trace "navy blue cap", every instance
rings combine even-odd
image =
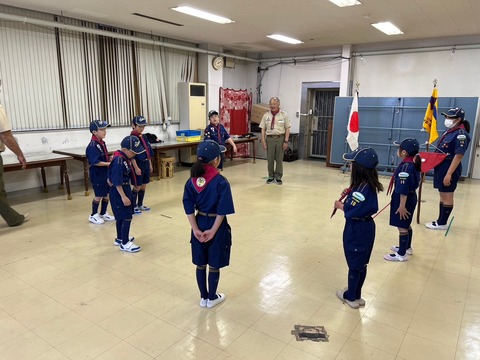
[[[458,108],[452,108],[447,111],[448,112],[444,112],[441,114],[449,118],[459,118],[463,120],[464,120],[465,117],[465,113],[464,109],[460,108],[456,107]]]
[[[111,126],[107,121],[101,120],[93,120],[90,124],[90,132],[96,131],[100,129],[106,129],[106,128]]]
[[[215,115],[219,115],[219,113],[215,110],[210,110],[208,114],[208,116],[209,118]]]
[[[354,151],[350,153],[343,154],[343,159],[347,161],[355,162],[367,168],[373,169],[377,166],[378,162],[378,156],[374,149],[370,148],[359,148]]]
[[[226,151],[226,146],[220,145],[216,142],[212,140],[206,140],[198,144],[197,151],[197,158],[204,163],[208,163],[216,158]]]
[[[145,149],[142,144],[139,138],[135,136],[131,135],[124,138],[121,143],[121,148],[130,150],[136,154],[139,154],[145,152]]]
[[[132,124],[140,126],[144,126],[148,125],[147,119],[143,116],[137,116],[132,119]]]
[[[420,147],[419,143],[416,139],[412,138],[405,138],[401,143],[395,142],[394,141],[394,145],[398,146],[403,150],[405,150],[408,154],[412,156],[417,154],[419,151],[419,147]]]

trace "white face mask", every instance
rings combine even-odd
[[[450,119],[446,118],[444,122],[444,124],[447,129],[452,128],[453,124],[454,124],[454,120],[452,119]]]

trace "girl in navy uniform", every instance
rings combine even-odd
[[[134,245],[134,238],[129,237],[131,223],[133,211],[131,199],[132,195],[130,179],[134,178],[134,173],[131,160],[136,154],[140,154],[145,151],[139,138],[135,136],[128,136],[121,141],[121,150],[115,152],[109,167],[109,179],[111,183],[110,192],[111,205],[116,219],[116,226],[117,236],[114,242],[115,245],[120,247],[120,251],[131,252],[137,252],[141,250],[140,246]]]
[[[231,145],[233,153],[237,153],[237,147],[225,128],[220,122],[219,116],[217,110],[211,110],[208,114],[209,119],[210,123],[208,124],[204,132],[204,140],[211,140],[215,141],[220,145],[225,146],[227,142]],[[223,154],[222,154],[220,163],[218,167],[219,169],[223,169],[223,165],[225,160]]]
[[[376,167],[378,163],[378,156],[373,148],[360,148],[350,153],[342,155],[345,161],[352,161],[350,187],[344,204],[339,200],[335,201],[334,207],[344,211],[346,221],[343,236],[343,244],[346,260],[349,268],[348,275],[348,288],[336,292],[337,297],[352,308],[357,309],[361,306],[365,306],[365,302],[361,297],[361,292],[367,273],[367,267],[373,248],[375,236],[375,224],[371,216],[378,211],[378,192],[383,190],[383,185],[379,182]]]
[[[197,148],[197,160],[191,168],[191,177],[185,184],[183,199],[183,206],[191,227],[191,240],[192,262],[197,265],[196,274],[197,283],[200,291],[200,306],[212,308],[225,300],[225,295],[217,292],[221,268],[229,265],[231,244],[232,245],[231,229],[227,221],[226,215],[235,213],[230,185],[225,177],[220,175],[217,167],[221,160],[221,155],[226,149],[214,141],[207,140],[200,143]],[[208,280],[206,268],[208,263],[209,267]]]
[[[95,120],[90,123],[90,131],[92,134],[91,140],[86,149],[86,155],[89,165],[89,176],[94,192],[94,198],[92,202],[92,211],[89,217],[89,222],[96,224],[102,224],[106,221],[113,221],[116,219],[107,213],[107,209],[109,200],[108,167],[110,163],[107,147],[103,139],[106,137],[106,128],[111,126],[105,121],[99,120]],[[98,211],[100,204],[101,201],[101,207],[100,212]]]
[[[439,210],[439,215],[437,220],[426,223],[426,228],[437,230],[446,230],[448,218],[453,210],[454,202],[454,192],[457,186],[457,183],[461,176],[462,168],[461,160],[468,148],[470,140],[469,131],[470,133],[470,124],[465,118],[465,111],[461,108],[453,108],[441,114],[445,116],[445,126],[447,130],[442,136],[438,142],[435,152],[439,152],[447,154],[446,158],[438,165],[434,169],[434,188],[438,189],[440,197]]]
[[[391,249],[394,253],[385,255],[384,259],[390,261],[398,261],[402,262],[408,260],[407,255],[413,255],[413,250],[411,246],[413,233],[411,226],[413,216],[417,203],[417,196],[416,191],[420,182],[421,159],[418,154],[419,150],[419,144],[417,140],[412,138],[406,138],[400,144],[398,150],[398,155],[402,160],[392,176],[391,182],[387,191],[387,195],[393,190],[391,197],[390,210],[390,225],[398,228],[399,232],[399,246],[392,246]]]
[[[139,138],[145,151],[136,155],[132,160],[132,164],[135,170],[136,183],[132,191],[132,201],[134,212],[135,214],[139,214],[143,211],[149,211],[150,207],[143,205],[147,185],[150,181],[150,175],[153,170],[152,166],[153,150],[146,136],[141,135],[147,124],[146,118],[142,116],[135,116],[132,121],[132,130],[131,135],[135,136]],[[138,197],[138,203],[136,202]]]

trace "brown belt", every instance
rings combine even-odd
[[[206,213],[201,211],[197,211],[197,214],[203,216],[211,217],[215,217],[218,215],[216,214]]]

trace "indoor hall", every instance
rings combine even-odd
[[[72,183],[72,200],[66,200],[64,191],[51,188],[49,194],[24,191],[9,198],[17,211],[29,213],[28,221],[18,229],[1,226],[0,279],[0,352],[2,359],[277,359],[477,359],[480,355],[479,328],[480,262],[478,204],[474,199],[480,190],[479,180],[466,179],[457,189],[453,223],[449,232],[427,230],[422,223],[436,216],[439,196],[428,179],[423,186],[421,224],[414,223],[413,255],[404,263],[387,262],[382,258],[397,241],[398,231],[388,224],[388,209],[376,216],[377,235],[364,289],[365,307],[355,311],[337,299],[335,291],[346,286],[347,268],[342,248],[343,214],[341,210],[330,220],[333,203],[348,184],[349,175],[320,161],[296,161],[285,164],[284,186],[265,184],[266,160],[237,159],[228,162],[222,174],[231,184],[236,213],[228,217],[233,236],[231,264],[221,270],[219,291],[226,294],[226,301],[211,309],[200,307],[194,266],[191,262],[189,239],[190,228],[182,206],[183,187],[189,176],[189,168],[177,167],[173,178],[152,181],[145,201],[153,210],[134,216],[131,233],[142,248],[138,254],[122,253],[113,243],[115,236],[115,223],[96,225],[87,222],[92,198],[85,196],[81,181]],[[297,341],[291,333],[295,325],[325,326],[329,342]],[[379,208],[383,208],[391,200],[384,192],[379,194]],[[381,176],[382,183],[387,187],[390,177]]]

